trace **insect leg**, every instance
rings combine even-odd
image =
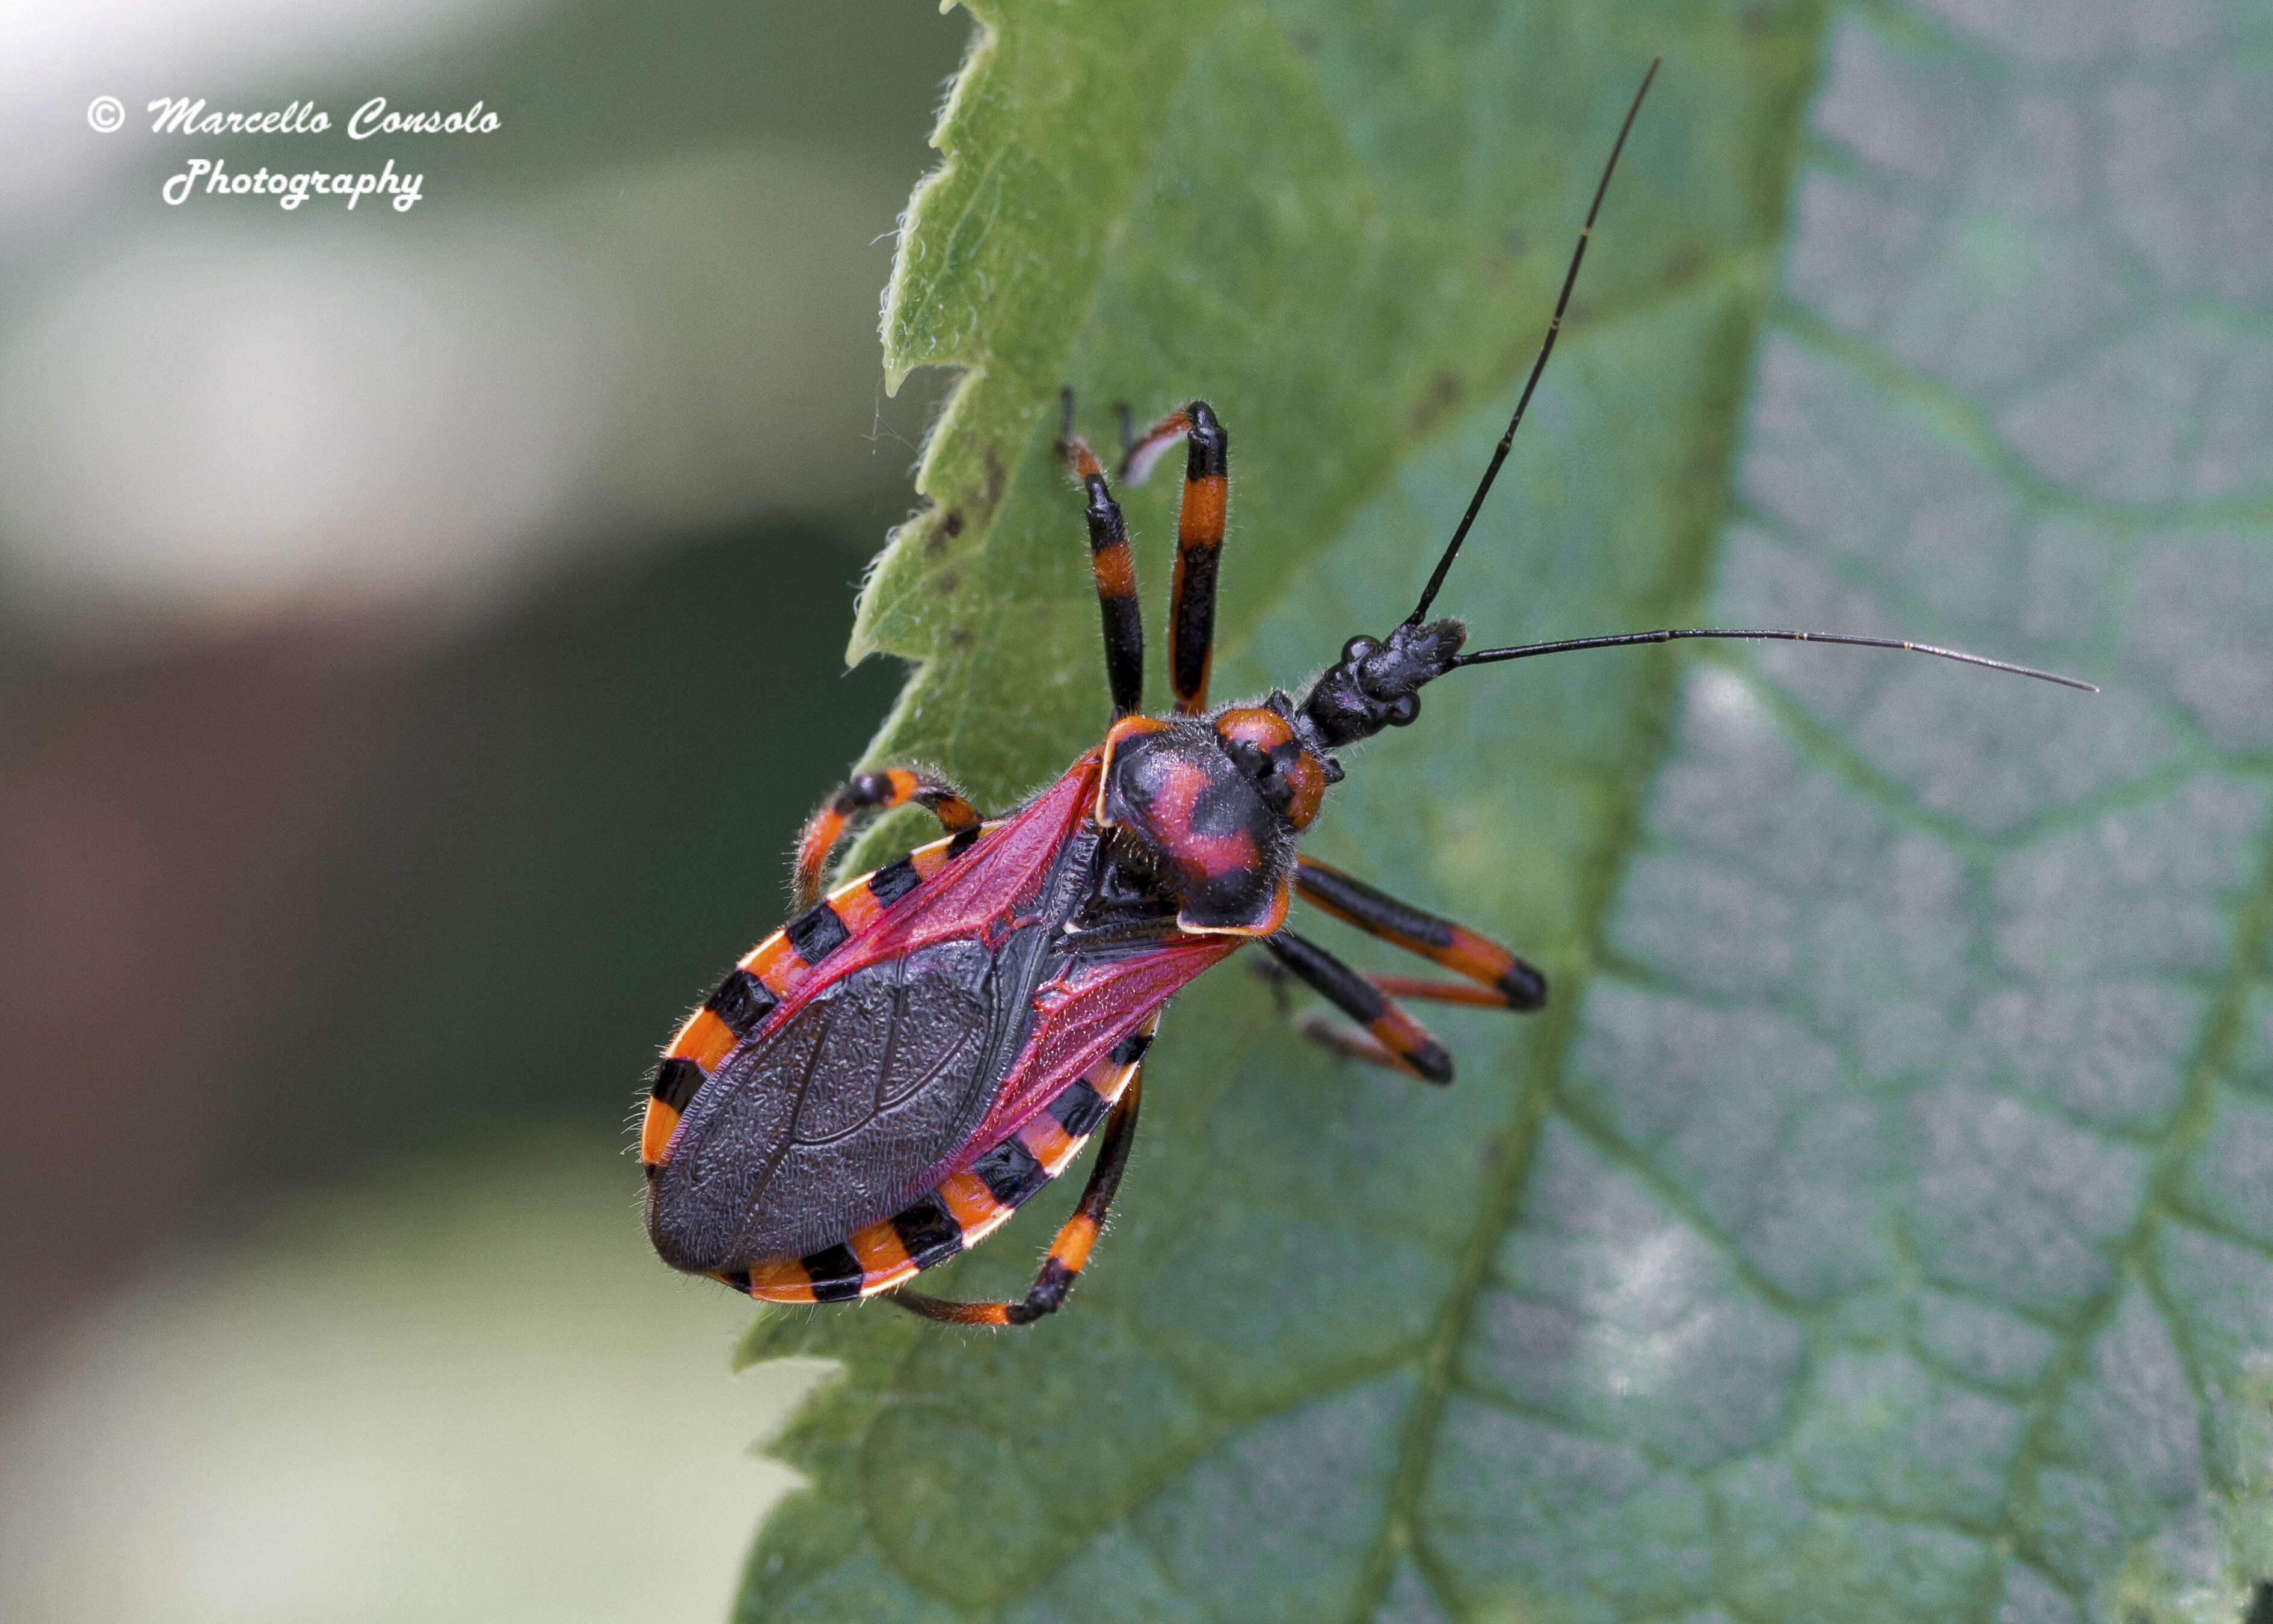
[[[1102,1147],[1075,1212],[1061,1227],[1026,1297],[1018,1302],[958,1303],[904,1289],[889,1293],[889,1300],[927,1318],[950,1323],[990,1326],[1024,1326],[1060,1309],[1091,1254],[1122,1177],[1133,1142],[1141,1094],[1141,1068],[1129,1080],[1106,1121]]]
[[[1379,990],[1400,996],[1528,1011],[1543,1007],[1549,989],[1544,974],[1504,948],[1459,925],[1406,905],[1332,867],[1305,857],[1298,859],[1294,886],[1299,896],[1372,936],[1434,962],[1467,979],[1474,986],[1403,977],[1369,977]]]
[[[1431,1083],[1448,1084],[1453,1079],[1452,1058],[1429,1033],[1377,988],[1324,950],[1291,931],[1282,929],[1263,939],[1264,945],[1287,970],[1324,996],[1358,1024],[1354,1029],[1329,1020],[1304,1019],[1301,1030],[1340,1052],[1395,1069]]]
[[[1072,398],[1069,389],[1064,395],[1065,425],[1057,447],[1084,489],[1092,571],[1100,606],[1107,676],[1116,718],[1134,714],[1141,706],[1144,663],[1143,632],[1134,566],[1121,510],[1114,498],[1100,463],[1086,441],[1071,432]]]
[[[1179,543],[1169,616],[1169,668],[1180,713],[1198,714],[1206,709],[1219,560],[1225,532],[1227,501],[1227,434],[1208,403],[1196,400],[1128,443],[1121,475],[1131,485],[1141,483],[1153,465],[1178,438],[1189,438],[1187,468],[1179,522]]]
[[[980,816],[953,785],[934,774],[919,770],[897,768],[857,776],[837,790],[809,820],[799,838],[793,872],[793,912],[800,915],[820,901],[828,858],[855,817],[865,812],[886,810],[915,801],[930,809],[950,835],[979,828]]]

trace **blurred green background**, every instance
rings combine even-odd
[[[17,10],[0,127],[14,159],[0,183],[0,1020],[19,1112],[0,1217],[0,1617],[43,1620],[664,1619],[721,1616],[751,1530],[789,1475],[750,1453],[804,1380],[797,1370],[728,1375],[746,1304],[659,1269],[644,1246],[623,1124],[655,1046],[719,969],[780,919],[787,846],[799,818],[866,743],[901,673],[841,666],[855,584],[884,532],[911,508],[910,469],[944,380],[883,397],[874,323],[897,211],[932,158],[924,138],[970,24],[916,4],[475,6],[123,2]],[[163,181],[202,154],[240,170],[396,167],[426,176],[414,211],[159,195]],[[296,138],[155,136],[142,107],[175,94],[244,111],[312,101],[335,127]],[[399,109],[496,109],[495,134],[346,140],[346,116],[378,94]],[[98,134],[85,110],[101,94],[126,103],[126,128]]]

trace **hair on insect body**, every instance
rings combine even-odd
[[[1500,471],[1557,338],[1612,174],[1658,65],[1652,62],[1605,163],[1541,347],[1495,452],[1411,613],[1380,636],[1356,635],[1302,692],[1212,707],[1208,697],[1216,591],[1228,493],[1228,432],[1213,409],[1197,399],[1136,433],[1122,410],[1121,477],[1138,482],[1180,441],[1187,456],[1167,630],[1172,711],[1143,713],[1144,635],[1127,528],[1103,463],[1075,430],[1069,391],[1057,447],[1081,490],[1114,717],[1103,740],[1020,808],[986,819],[943,777],[916,766],[863,772],[835,793],[805,827],[794,861],[795,918],[744,957],[671,1040],[651,1080],[641,1136],[649,1236],[665,1261],[763,1300],[814,1303],[881,1297],[933,1320],[981,1326],[1025,1325],[1059,1309],[1088,1259],[1125,1169],[1137,1123],[1144,1061],[1166,1004],[1188,981],[1253,942],[1344,1018],[1304,1020],[1302,1031],[1343,1055],[1440,1086],[1453,1080],[1452,1057],[1404,1006],[1411,1000],[1535,1011],[1549,996],[1544,974],[1496,942],[1301,853],[1298,845],[1345,770],[1338,752],[1417,718],[1423,688],[1459,670],[1580,650],[1698,639],[1812,642],[1912,652],[2087,690],[2081,680],[1909,640],[1782,629],[1665,628],[1468,650],[1461,620],[1429,615]],[[1102,1145],[1082,1194],[1025,1296],[1013,1302],[951,1302],[907,1289],[910,1280],[985,1239],[1101,1133]],[[829,856],[857,818],[912,802],[933,813],[942,838],[822,893]],[[1294,897],[1449,974],[1431,978],[1362,975],[1286,922]]]

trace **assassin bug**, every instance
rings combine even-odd
[[[1141,715],[1142,630],[1124,520],[1097,455],[1073,431],[1070,393],[1059,447],[1083,492],[1114,718],[1104,740],[1021,808],[987,821],[944,778],[905,767],[855,777],[811,819],[795,855],[795,919],[746,955],[671,1041],[651,1083],[641,1137],[649,1235],[664,1260],[768,1301],[825,1302],[878,1296],[940,1321],[1025,1325],[1059,1308],[1088,1258],[1127,1162],[1137,1119],[1143,1061],[1165,1004],[1182,985],[1252,941],[1350,1019],[1309,1028],[1341,1051],[1440,1085],[1452,1080],[1451,1057],[1395,1001],[1403,996],[1530,1011],[1546,1002],[1546,977],[1506,949],[1297,853],[1297,842],[1344,771],[1335,752],[1416,718],[1421,688],[1459,668],[1580,650],[1692,638],[1812,640],[1915,651],[2086,689],[2089,683],[1968,654],[1896,640],[1770,630],[1664,629],[1465,652],[1462,622],[1426,618],[1501,468],[1558,333],[1602,198],[1657,64],[1651,64],[1606,163],[1538,356],[1505,432],[1415,608],[1384,638],[1356,635],[1304,692],[1211,710],[1207,695],[1217,571],[1227,514],[1227,435],[1212,409],[1197,400],[1124,442],[1121,477],[1135,483],[1180,439],[1188,455],[1168,623],[1174,715]],[[917,1273],[973,1246],[1067,1166],[1101,1124],[1105,1140],[1084,1193],[1022,1301],[952,1303],[902,1289]],[[821,894],[828,859],[854,817],[913,801],[937,816],[946,838]],[[1457,981],[1362,976],[1285,924],[1293,895],[1462,978]]]

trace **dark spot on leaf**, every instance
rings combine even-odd
[[[1006,474],[996,447],[991,443],[986,448],[984,456],[986,480],[981,500],[984,508],[990,516],[1000,502],[1006,480]]]
[[[951,539],[959,536],[963,529],[963,518],[959,508],[949,508],[940,524],[945,537]]]
[[[958,650],[968,648],[973,641],[973,634],[968,626],[956,625],[949,628],[946,633],[946,641],[950,646]]]
[[[943,596],[953,593],[959,583],[959,575],[952,569],[941,571],[934,580],[935,590]]]

